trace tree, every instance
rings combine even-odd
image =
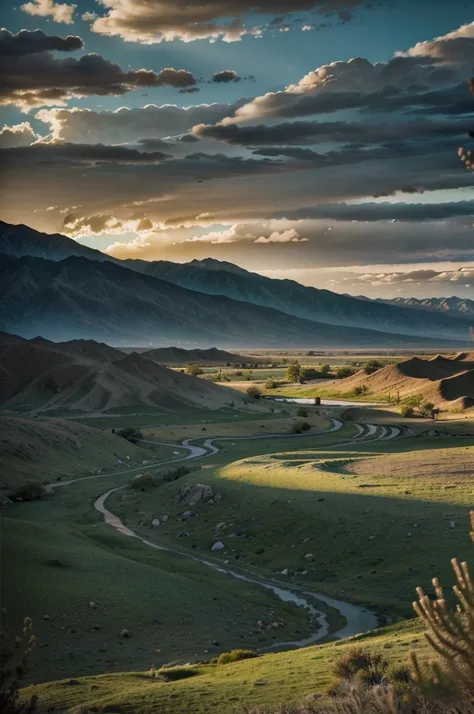
[[[287,367],[286,373],[286,377],[288,381],[293,382],[299,382],[301,377],[301,367],[298,362],[294,362]]]
[[[300,380],[304,382],[305,381],[313,380],[319,378],[320,374],[315,368],[311,367],[304,367],[302,368],[301,369],[300,376]]]
[[[143,439],[143,433],[139,430],[132,427],[126,427],[117,431],[116,434],[121,437],[134,444]]]
[[[325,375],[329,373],[330,371],[330,365],[328,364],[323,364],[322,366],[321,364],[320,370],[321,374]]]
[[[420,413],[424,416],[434,418],[435,406],[432,402],[424,402],[420,407]]]
[[[278,384],[277,383],[274,379],[270,378],[266,380],[265,384],[265,388],[268,390],[272,390],[276,388],[277,388]]]
[[[413,407],[408,405],[404,405],[401,409],[401,416],[404,418],[412,418],[414,415],[414,411]]]
[[[186,374],[190,376],[196,377],[202,375],[203,371],[201,367],[198,366],[200,365],[190,364],[186,369]]]
[[[7,642],[2,635],[0,639],[0,713],[5,714],[30,714],[36,710],[37,696],[33,695],[28,701],[20,702],[19,692],[20,688],[20,681],[28,671],[28,658],[36,644],[36,639],[32,632],[32,621],[28,616],[23,622],[23,636],[15,638],[13,643]]]
[[[352,376],[354,374],[354,370],[351,368],[347,366],[341,366],[336,370],[336,374],[337,378],[342,379]]]

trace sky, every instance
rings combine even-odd
[[[119,258],[184,261],[213,257],[274,277],[340,292],[384,298],[457,296],[474,299],[474,174],[466,153],[474,147],[474,93],[469,92],[469,80],[474,74],[474,11],[471,2],[435,0],[252,0],[79,0],[75,3],[52,0],[20,0],[0,9],[0,219],[50,233],[60,233]]]

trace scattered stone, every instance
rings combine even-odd
[[[369,535],[369,540],[373,540],[377,537],[375,535],[371,535],[370,537]]]
[[[99,631],[101,629],[100,626],[101,625],[95,624],[92,628],[93,631]]]
[[[412,537],[412,533],[410,531],[407,535],[408,537]]]
[[[151,525],[155,528],[160,526],[160,519],[158,518],[154,518],[152,521]]]
[[[253,683],[255,687],[256,686],[265,686],[266,684],[266,682],[262,680],[258,680]]]
[[[286,568],[280,572],[282,573],[280,574],[284,575],[288,575],[288,568]]]
[[[304,558],[309,560],[310,559],[314,557],[312,553],[309,553],[305,555]]]
[[[455,528],[455,523],[454,521],[450,521],[449,527],[451,528]]]
[[[309,539],[311,538],[307,537],[301,542],[304,544],[308,543],[311,540]]]
[[[188,510],[184,512],[183,512],[181,516],[182,519],[186,520],[190,518],[194,515],[192,511]]]
[[[64,564],[61,560],[57,559],[52,559],[48,561],[47,560],[47,564],[50,566],[55,567],[60,567],[64,566]]]
[[[219,551],[224,549],[225,547],[225,545],[220,541],[216,541],[211,548],[211,551]]]
[[[81,684],[81,682],[76,679],[68,679],[70,680],[66,680],[62,683],[63,685],[64,686],[76,686]]]
[[[227,527],[225,522],[221,522],[215,526],[215,530],[221,530]]]
[[[43,621],[49,621],[51,619],[49,615],[44,615],[42,618]]]
[[[161,519],[163,523],[167,522],[169,517],[168,515],[163,515]]]
[[[89,608],[94,609],[98,608],[97,607],[96,603],[92,601],[90,601],[88,605],[89,605]]]
[[[178,532],[177,538],[189,537],[190,535],[188,531],[187,530],[185,531],[181,531],[179,534]]]
[[[221,493],[217,493],[216,495],[215,493],[214,500],[216,501],[220,501],[222,499],[222,495]]]
[[[124,638],[130,638],[131,636],[131,631],[128,629],[124,628],[120,633],[120,636]]]

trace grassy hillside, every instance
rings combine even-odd
[[[8,416],[0,416],[0,490],[13,488],[27,481],[38,481],[42,483],[69,479],[81,476],[123,470],[136,467],[146,462],[169,458],[173,458],[172,450],[165,447],[156,447],[152,450],[149,445],[134,445],[117,435],[63,419],[37,419]]]
[[[283,703],[299,701],[304,697],[316,693],[323,694],[332,677],[331,669],[335,660],[350,648],[358,644],[380,653],[391,662],[406,665],[413,648],[423,654],[426,650],[421,625],[415,620],[387,627],[374,634],[340,642],[289,652],[265,655],[257,659],[246,660],[221,666],[199,665],[193,669],[194,676],[179,681],[163,682],[151,677],[148,671],[80,678],[75,686],[64,686],[64,682],[57,681],[26,689],[24,695],[38,694],[40,699],[40,714],[46,713],[51,705],[62,706],[84,705],[106,711],[119,711],[125,714],[182,714],[185,710],[191,714],[235,714],[241,711],[243,706],[277,706]]]

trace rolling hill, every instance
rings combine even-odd
[[[223,296],[200,293],[130,269],[111,261],[89,260],[83,257],[72,257],[59,261],[30,257],[16,258],[3,253],[0,257],[0,329],[29,338],[39,334],[51,340],[91,339],[132,346],[181,344],[253,347],[282,346],[330,348],[365,347],[415,347],[453,346],[464,347],[467,341],[426,337],[420,332],[418,336],[320,323],[297,317],[273,308],[264,307]]]
[[[418,310],[421,309],[430,312],[437,312],[454,317],[462,317],[471,321],[474,321],[474,300],[467,298],[454,297],[428,298],[419,299],[408,297],[398,297],[391,300],[378,300],[378,301],[410,308]]]
[[[423,402],[432,402],[436,406],[462,409],[474,406],[474,361],[468,361],[468,357],[474,356],[463,352],[461,360],[457,356],[451,359],[438,355],[428,360],[415,357],[398,364],[385,367],[371,374],[362,369],[351,377],[327,383],[324,387],[339,393],[348,393],[359,387],[367,387],[367,396],[386,396],[390,393],[394,397],[398,395],[402,400],[420,394]]]
[[[141,353],[146,357],[155,361],[159,364],[170,365],[182,365],[197,364],[202,366],[211,365],[244,364],[252,361],[251,357],[233,353],[213,347],[208,349],[200,349],[188,350],[174,346],[167,348],[159,348]]]
[[[0,336],[0,406],[10,411],[44,413],[55,411],[68,411],[93,413],[134,408],[153,408],[164,413],[171,413],[196,408],[219,409],[244,400],[241,395],[207,381],[195,378],[163,367],[141,355],[134,353],[126,355],[116,349],[110,361],[105,359],[100,345],[91,342],[88,349],[75,353],[70,343],[61,344],[42,339],[25,340],[5,333]]]
[[[234,301],[222,303],[222,310],[235,310],[235,321],[241,316],[235,302],[255,306],[254,319],[248,323],[248,330],[220,322],[219,328],[212,332],[220,338],[218,342],[203,331],[212,325],[205,318],[196,333],[188,323],[187,328],[191,341],[205,344],[263,346],[275,344],[271,331],[258,323],[258,315],[268,323],[272,316],[265,317],[257,308],[269,308],[278,311],[283,330],[278,335],[278,345],[285,341],[298,346],[308,346],[312,341],[316,346],[333,347],[343,344],[384,346],[402,345],[392,335],[399,335],[402,342],[407,334],[416,338],[416,345],[421,345],[421,338],[429,338],[468,341],[472,312],[469,306],[471,301],[463,300],[464,307],[452,305],[453,298],[442,299],[438,310],[409,298],[388,302],[346,295],[304,286],[292,280],[275,280],[250,272],[230,263],[213,259],[195,260],[181,265],[166,261],[118,260],[80,244],[60,234],[48,235],[22,225],[16,226],[0,222],[0,254],[27,260],[28,256],[66,263],[67,258],[81,258],[122,267],[191,291],[197,302],[196,308],[201,312],[202,295],[227,297]],[[88,329],[74,334],[71,328],[64,335],[47,332],[54,339],[68,339],[79,336],[105,339],[117,333],[113,315],[108,316],[111,324],[96,324],[95,315],[83,315],[83,306],[76,304],[76,291],[85,293],[84,286],[69,286],[73,294],[60,295],[58,316],[64,322],[77,316],[79,320],[78,329],[83,316]],[[149,323],[156,324],[168,331],[157,319],[157,300],[163,300],[162,307],[176,318],[180,303],[169,304],[162,296],[153,299],[153,306],[139,293],[128,297],[125,284],[120,308],[135,306],[141,315],[140,333],[150,333]],[[380,341],[371,341],[360,332],[360,343],[348,333],[337,342],[337,332],[326,333],[326,325],[373,330],[384,334]],[[54,283],[46,295],[41,294],[41,304],[26,319],[40,321],[40,314],[45,308],[44,301],[53,303],[67,286],[59,286],[55,275]],[[319,323],[317,328],[321,341],[315,343],[313,335],[303,341],[295,319]],[[94,311],[103,301],[116,308],[106,279],[103,295],[92,295],[86,311]],[[9,296],[14,300],[30,289],[28,267],[25,261],[18,290]],[[151,334],[157,344],[169,344],[186,338],[176,329],[177,337]],[[183,313],[189,314],[189,293],[173,293],[169,287],[171,297],[182,301]],[[2,321],[3,329],[15,330],[30,337],[22,328]],[[257,342],[247,340],[249,330],[259,337]],[[34,273],[45,270],[30,263],[29,270]],[[100,279],[98,271],[91,267],[91,276]],[[124,323],[124,340],[128,339],[128,325]],[[36,329],[36,333],[47,334],[44,330]],[[130,286],[133,281],[130,277],[126,281]],[[67,305],[61,305],[64,296]],[[9,269],[16,272],[10,262]],[[87,299],[83,293],[81,302]]]

